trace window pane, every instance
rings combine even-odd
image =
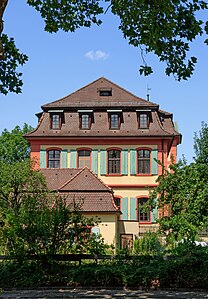
[[[147,201],[147,199],[145,198],[139,198],[138,201],[138,220],[141,221],[148,221],[149,223],[150,219],[150,213],[149,211],[147,212],[142,211],[142,207]]]
[[[138,174],[150,174],[150,151],[148,150],[139,150],[138,153]]]
[[[120,172],[120,151],[118,150],[112,150],[108,151],[108,173],[111,174],[119,174]]]
[[[60,150],[51,150],[49,151],[48,152],[48,168],[60,168]]]
[[[58,114],[52,114],[51,119],[52,117],[52,127],[51,125],[52,129],[59,129],[60,127],[60,115]]]
[[[119,127],[119,118],[118,114],[111,114],[110,117],[110,128],[113,129],[118,129]]]
[[[78,151],[78,166],[79,168],[83,168],[87,166],[89,169],[91,165],[90,166],[91,158],[90,160],[91,151],[89,150],[82,150]]]
[[[120,198],[116,198],[118,197],[114,198],[115,205],[119,208],[117,209],[120,209]]]
[[[84,129],[89,129],[89,115],[87,114],[82,114],[81,117],[81,128]]]
[[[147,114],[140,114],[139,117],[139,127],[142,128],[148,128],[148,118]]]

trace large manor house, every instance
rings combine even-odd
[[[38,120],[37,128],[25,136],[31,146],[31,159],[36,160],[36,166],[45,176],[49,188],[64,195],[68,204],[75,200],[83,202],[81,208],[85,216],[98,216],[101,221],[98,226],[91,228],[92,232],[103,235],[106,243],[122,247],[131,246],[133,240],[148,231],[157,231],[157,220],[161,215],[162,211],[155,209],[146,213],[140,208],[148,199],[150,190],[157,186],[157,177],[162,174],[162,164],[167,167],[171,162],[172,157],[176,162],[177,146],[181,141],[181,135],[174,126],[172,113],[161,110],[158,104],[140,98],[105,78],[102,77],[65,97],[42,106],[42,112],[37,114]],[[158,159],[162,163],[157,163]]]

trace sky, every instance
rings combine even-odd
[[[4,16],[4,32],[15,39],[16,44],[20,51],[28,55],[30,60],[19,70],[23,73],[24,84],[21,95],[10,93],[5,96],[0,94],[1,115],[0,120],[0,133],[6,128],[10,132],[17,124],[21,127],[26,123],[36,128],[38,118],[34,115],[41,111],[41,105],[57,100],[69,94],[103,76],[145,100],[149,89],[150,101],[159,104],[161,109],[173,113],[173,120],[177,122],[179,130],[182,135],[182,144],[178,146],[178,159],[184,155],[189,164],[192,160],[194,155],[193,144],[194,133],[200,130],[202,121],[208,122],[208,47],[203,44],[203,38],[198,38],[191,47],[191,54],[197,56],[198,62],[194,74],[189,80],[178,82],[172,77],[167,77],[164,72],[164,64],[160,63],[154,54],[147,55],[146,60],[154,68],[154,73],[147,77],[140,76],[139,69],[142,61],[139,49],[129,45],[127,40],[123,39],[122,32],[118,30],[119,20],[109,12],[103,17],[103,24],[99,27],[95,25],[90,28],[82,28],[73,33],[60,31],[58,33],[50,34],[44,31],[44,23],[39,14],[23,0],[13,1],[9,0]]]

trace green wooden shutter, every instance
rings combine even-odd
[[[128,175],[128,150],[126,149],[124,150],[122,150],[122,174],[124,175]]]
[[[158,207],[157,206],[153,209],[152,214],[152,221],[153,223],[157,222],[158,216]],[[154,200],[157,202],[157,199]]]
[[[157,159],[158,159],[158,150],[156,149],[152,149],[151,156],[152,162],[151,160],[152,164],[152,173],[153,175],[157,175],[158,173],[158,163],[154,160]]]
[[[121,205],[122,216],[122,220],[128,220],[128,198],[122,198]]]
[[[92,171],[96,174],[98,174],[98,150],[94,149],[92,151]]]
[[[65,149],[61,151],[61,167],[63,168],[67,168],[67,157],[68,151],[69,150]]]
[[[100,174],[102,175],[106,175],[106,167],[107,161],[106,157],[107,159],[107,154],[106,150],[102,150],[101,148],[100,153]]]
[[[137,220],[137,199],[135,198],[130,198],[130,220]]]
[[[46,150],[41,149],[40,152],[40,168],[46,168]]]
[[[70,168],[76,168],[76,167],[77,162],[76,164],[77,160],[76,162],[77,154],[76,150],[70,150]]]
[[[130,173],[131,175],[135,175],[136,173],[136,163],[137,165],[136,157],[136,151],[135,149],[131,149],[130,152]]]

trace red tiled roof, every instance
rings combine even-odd
[[[50,103],[48,103],[42,106],[43,110],[51,108],[55,108],[88,107],[131,107],[138,106],[158,107],[158,105],[138,97],[121,87],[107,79],[102,77],[63,98]],[[112,89],[112,96],[100,96],[98,91],[103,89]]]
[[[112,192],[112,189],[111,189],[101,181],[101,179],[96,176],[91,170],[86,167],[85,167],[76,174],[68,181],[62,186],[58,189],[61,191],[66,191],[66,190],[71,192],[74,191],[100,191],[108,191]]]
[[[78,90],[64,98],[42,106],[44,111],[39,120],[38,126],[34,131],[25,135],[26,138],[68,138],[66,139],[75,138],[121,138],[125,137],[130,138],[143,138],[167,136],[168,137],[178,136],[180,141],[181,136],[180,133],[175,130],[172,118],[172,114],[168,112],[159,109],[158,105],[140,98],[127,91],[121,87],[104,78],[99,78],[99,79]],[[89,130],[80,129],[79,124],[79,114],[78,110],[87,109],[87,108],[93,110],[93,121]],[[64,115],[61,129],[56,130],[50,129],[50,110],[64,110]],[[122,116],[123,120],[119,129],[109,129],[109,115],[107,110],[114,110],[112,109],[122,110]],[[151,118],[150,124],[148,129],[138,129],[138,119],[137,110],[146,110],[150,110]],[[100,96],[98,91],[104,89],[112,89],[112,96]]]
[[[87,167],[82,169],[41,169],[40,171],[45,175],[48,188],[52,190],[57,191],[66,199],[67,205],[73,204],[74,199],[76,203],[82,202],[81,209],[86,212],[110,212],[119,213],[114,203],[113,194],[113,190],[106,185],[90,170]]]
[[[66,168],[62,169],[42,169],[40,170],[44,175],[46,179],[47,185],[47,187],[51,190],[59,190],[59,188],[65,184],[67,180],[71,179],[75,175],[79,172],[80,172],[81,169],[69,168]]]
[[[80,209],[86,212],[118,212],[118,210],[113,203],[114,199],[112,194],[108,192],[79,192],[73,193],[75,192],[69,193],[64,193],[66,192],[60,194],[66,199],[67,206],[68,205],[73,205],[74,201],[79,204],[80,204]]]

